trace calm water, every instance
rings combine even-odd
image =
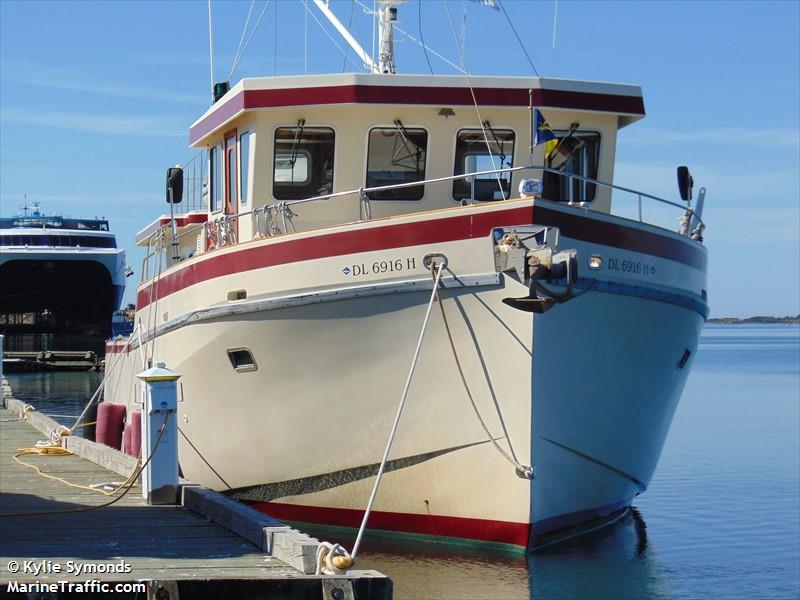
[[[658,468],[648,491],[636,501],[638,516],[600,536],[528,558],[470,553],[433,545],[373,543],[362,551],[358,567],[377,569],[393,577],[396,599],[535,599],[742,598],[800,598],[800,326],[711,326],[705,328],[697,357]],[[44,408],[40,397],[48,396],[48,412],[76,416],[95,386],[98,376],[83,374],[9,376],[18,398],[34,400]]]

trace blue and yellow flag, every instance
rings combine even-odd
[[[534,112],[535,129],[534,132],[533,145],[535,146],[541,143],[545,142],[545,156],[549,156],[552,151],[558,144],[558,140],[555,134],[545,120],[540,111],[537,108]]]

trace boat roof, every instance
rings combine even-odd
[[[38,230],[53,229],[87,231],[100,232],[107,232],[109,229],[108,221],[104,219],[85,219],[65,218],[59,215],[50,215],[35,214],[31,215],[19,215],[14,217],[0,218],[0,229],[31,229],[30,233],[36,233]]]
[[[643,117],[645,113],[641,87],[637,85],[538,77],[504,77],[452,75],[415,75],[356,73],[247,78],[241,80],[203,114],[190,128],[190,146],[204,147],[209,137],[246,111],[301,106],[327,106],[341,104],[377,104],[435,106],[473,106],[473,96],[480,106],[528,108],[532,100],[535,108],[611,113],[619,115],[620,128]]]

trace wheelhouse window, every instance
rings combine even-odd
[[[600,145],[600,134],[595,132],[556,132],[558,137],[557,144],[545,159],[547,166],[562,172],[560,173],[545,172],[543,176],[543,196],[547,199],[565,202],[590,202],[595,198],[596,185],[577,178],[570,179],[569,174],[596,179],[598,174],[599,151]]]
[[[222,153],[223,155],[222,145],[209,149],[210,168],[211,170],[211,206],[213,213],[221,210],[224,202],[223,187],[223,172]]]
[[[369,131],[366,187],[375,187],[414,182],[424,180],[426,161],[428,134],[426,130],[419,128],[407,128],[398,120],[392,128],[374,128]],[[420,200],[424,194],[424,185],[367,193],[370,200]]]
[[[476,172],[489,171],[512,167],[515,137],[513,130],[501,129],[494,129],[486,122],[483,129],[470,129],[460,130],[457,135],[455,156],[454,175]],[[492,173],[468,179],[454,180],[452,193],[455,200],[463,200],[472,198],[474,186],[474,199],[485,201],[509,199],[511,184],[511,173]]]
[[[322,127],[305,127],[305,121],[301,119],[296,127],[284,127],[276,129],[275,134],[273,177],[273,195],[276,199],[285,200],[307,198],[331,193],[333,189],[333,180],[335,137],[334,129]]]
[[[249,198],[248,192],[249,178],[250,135],[250,132],[243,132],[239,137],[239,162],[240,198],[241,205],[247,205]]]

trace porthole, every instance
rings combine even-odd
[[[248,372],[257,370],[257,365],[251,351],[246,348],[235,348],[233,349],[228,349],[227,351],[229,359],[234,370],[238,372]]]

